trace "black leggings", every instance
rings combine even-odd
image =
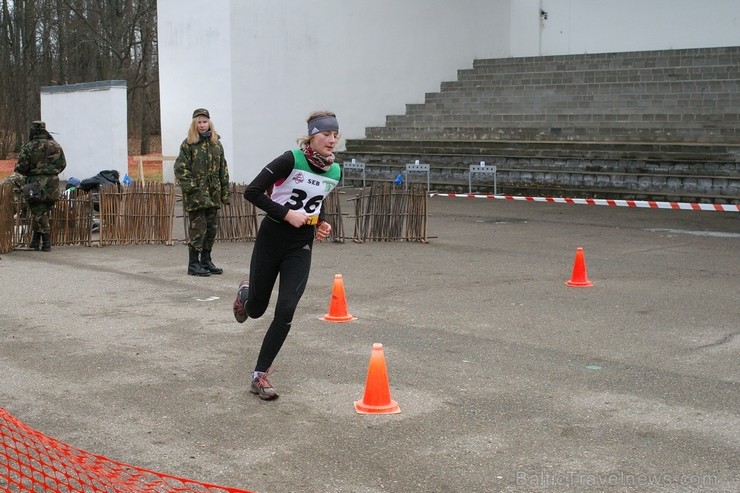
[[[286,222],[278,222],[266,216],[262,222],[257,235],[251,258],[249,275],[250,285],[246,307],[247,315],[251,318],[259,318],[266,312],[278,273],[280,277],[277,301],[273,319],[263,340],[255,369],[255,371],[265,372],[272,364],[287,337],[297,305],[303,294],[308,281],[315,228],[311,226],[295,228]]]

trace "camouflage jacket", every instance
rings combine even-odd
[[[66,168],[66,161],[62,147],[53,139],[40,137],[32,140],[23,145],[17,160],[14,171],[26,177],[26,183],[39,182],[43,201],[52,202],[57,200],[60,192],[58,175]]]
[[[12,190],[14,195],[19,197],[22,195],[23,187],[26,182],[24,176],[19,173],[15,171],[9,175],[5,181],[11,184]]]
[[[202,138],[197,144],[188,144],[186,140],[181,144],[179,155],[174,164],[174,173],[183,195],[183,207],[187,212],[208,208],[218,208],[230,202],[229,175],[223,147],[220,142],[213,144],[207,139]]]

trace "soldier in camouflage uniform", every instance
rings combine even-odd
[[[23,198],[23,187],[25,184],[25,177],[19,173],[13,172],[7,177],[6,182],[10,183],[12,191],[15,201],[15,207],[14,214],[21,213],[24,206],[22,202]]]
[[[24,197],[31,213],[31,229],[32,235],[30,246],[33,250],[41,250],[47,253],[51,249],[50,226],[50,211],[59,197],[59,180],[58,175],[66,168],[66,161],[62,147],[53,138],[46,129],[44,121],[33,121],[30,132],[29,141],[22,147],[15,166],[15,171],[25,177]]]
[[[188,215],[189,256],[188,275],[207,276],[213,274],[221,274],[223,270],[213,264],[211,256],[212,249],[217,232],[217,214],[222,205],[226,205],[230,203],[229,175],[223,147],[211,121],[208,110],[201,108],[194,111],[192,120],[187,137],[180,146],[179,155],[174,165],[175,176],[182,192],[184,209]]]

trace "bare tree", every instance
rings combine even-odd
[[[0,0],[0,114],[0,158],[20,148],[29,122],[40,117],[40,87],[45,86],[117,79],[126,81],[128,90],[129,137],[141,138],[141,153],[148,153],[148,137],[160,129],[159,108],[156,24],[156,0]]]

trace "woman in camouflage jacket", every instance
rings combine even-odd
[[[230,202],[229,175],[223,147],[211,121],[208,110],[201,108],[194,111],[192,120],[187,137],[180,146],[179,155],[174,165],[174,173],[183,195],[183,207],[188,215],[188,242],[189,252],[188,275],[207,276],[213,274],[221,274],[224,270],[214,265],[211,258],[211,252],[217,232],[217,214],[222,205],[226,205]]]

